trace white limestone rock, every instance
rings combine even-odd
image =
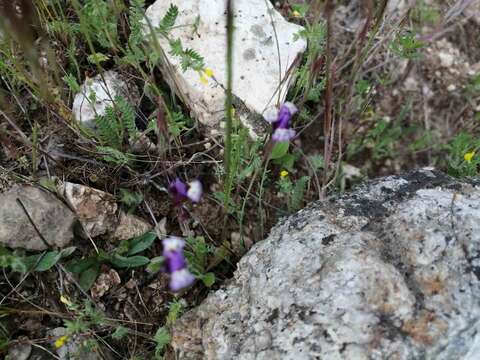
[[[93,78],[88,78],[81,87],[81,91],[75,95],[72,109],[75,119],[83,125],[90,128],[95,128],[95,117],[105,115],[106,108],[113,105],[114,96],[122,96],[136,106],[139,98],[138,90],[132,85],[127,83],[118,72],[108,71]]]
[[[453,359],[474,360],[480,357],[480,181],[459,181],[428,168],[400,176],[393,176],[369,182],[350,194],[315,203],[277,225],[266,240],[256,244],[239,263],[234,278],[221,289],[211,294],[200,306],[184,315],[174,327],[172,345],[178,359],[281,359],[285,360],[334,359],[433,359],[446,360]]]
[[[302,39],[295,40],[295,34],[302,30],[301,26],[287,22],[272,6],[270,1],[258,0],[236,0],[234,4],[235,8],[234,59],[234,73],[233,90],[236,112],[253,137],[264,132],[267,124],[258,114],[262,114],[266,108],[275,105],[277,101],[283,102],[290,83],[295,61],[306,48],[306,42]],[[212,70],[214,75],[207,84],[201,82],[199,74],[192,70],[182,71],[179,65],[179,58],[169,54],[170,47],[167,40],[159,35],[158,40],[168,60],[162,64],[163,73],[170,85],[176,90],[193,113],[194,117],[209,128],[218,131],[224,114],[226,75],[226,20],[224,0],[158,0],[148,8],[146,14],[152,26],[158,26],[171,4],[176,5],[180,11],[175,27],[170,34],[172,38],[181,40],[184,48],[192,48],[204,57],[206,67]],[[198,27],[195,32],[192,26],[199,15]],[[279,97],[278,91],[280,79],[282,80]],[[149,33],[149,28],[145,26],[145,32]]]

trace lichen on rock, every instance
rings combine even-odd
[[[277,225],[266,240],[256,244],[240,262],[234,278],[221,289],[211,294],[200,306],[186,314],[175,327],[172,343],[179,359],[405,359],[420,358],[443,359],[477,359],[480,348],[480,260],[480,183],[472,181],[458,181],[431,169],[424,169],[401,176],[393,176],[369,182],[349,194],[313,204]]]

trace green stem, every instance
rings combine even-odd
[[[226,58],[227,64],[226,103],[225,104],[226,118],[225,137],[224,160],[226,177],[224,185],[225,201],[225,208],[228,214],[228,207],[230,199],[231,189],[233,174],[231,174],[232,140],[232,125],[233,121],[232,116],[232,94],[233,72],[233,33],[234,29],[233,24],[233,0],[227,0],[227,54]]]

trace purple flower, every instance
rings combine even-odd
[[[166,238],[162,241],[163,247],[163,255],[165,259],[165,269],[170,275],[170,279],[169,286],[172,291],[176,292],[191,285],[195,281],[195,277],[189,272],[185,258],[183,253],[183,249],[185,245],[185,241],[181,238],[172,236]]]
[[[298,110],[294,104],[290,102],[285,102],[280,108],[280,110],[274,109],[267,110],[264,115],[265,120],[272,124],[273,129],[272,138],[273,142],[285,142],[290,140],[295,137],[296,133],[291,127],[292,125],[291,119]]]
[[[203,193],[202,183],[198,180],[195,180],[187,184],[178,178],[176,178],[169,186],[168,190],[173,197],[175,205],[178,206],[189,199],[193,202],[199,202]]]

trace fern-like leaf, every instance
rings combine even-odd
[[[176,20],[178,16],[178,7],[172,4],[171,4],[167,12],[160,22],[159,27],[160,32],[166,34],[172,29],[175,24]]]
[[[132,159],[131,155],[123,152],[111,147],[105,146],[97,146],[96,150],[101,154],[104,161],[111,163],[118,166],[121,166],[129,163]]]
[[[138,130],[136,126],[135,119],[135,110],[124,98],[120,96],[116,96],[115,99],[116,109],[118,113],[118,119],[120,119],[120,124],[127,132],[130,139],[134,139],[138,137]]]
[[[104,116],[97,116],[95,120],[97,127],[99,136],[102,143],[114,148],[120,149],[123,141],[122,132],[119,125],[114,111],[112,107],[107,107],[106,112]]]
[[[298,210],[301,208],[305,193],[309,180],[310,182],[310,177],[308,176],[302,176],[296,183],[293,189],[291,197],[291,206],[292,210]]]

